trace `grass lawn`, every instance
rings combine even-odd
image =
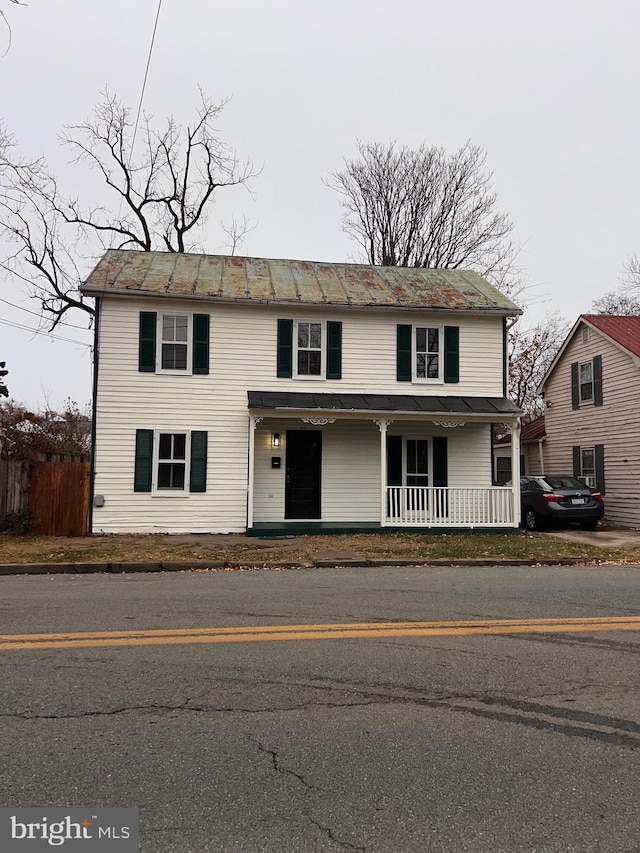
[[[316,536],[310,535],[272,539],[258,539],[236,535],[206,535],[172,536],[160,534],[144,535],[110,535],[81,538],[37,537],[10,537],[0,533],[0,563],[178,561],[185,561],[185,569],[191,561],[219,561],[230,564],[247,563],[270,563],[304,561],[355,559],[453,559],[475,558],[488,559],[522,559],[532,562],[576,558],[585,563],[640,563],[640,548],[611,549],[569,541],[541,534],[519,531],[513,534],[501,535],[474,534],[422,535],[406,533]]]

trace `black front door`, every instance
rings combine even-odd
[[[317,519],[321,517],[321,465],[322,431],[302,431],[286,430],[286,476],[285,499],[285,519]]]

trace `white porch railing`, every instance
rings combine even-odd
[[[400,486],[387,487],[386,515],[384,524],[389,526],[426,527],[503,527],[515,525],[515,518],[512,489],[505,487],[465,488]]]

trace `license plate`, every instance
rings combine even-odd
[[[578,505],[585,504],[586,502],[586,498],[573,498],[571,501],[573,505]]]

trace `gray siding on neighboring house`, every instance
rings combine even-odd
[[[547,437],[545,443],[545,468],[547,473],[572,473],[574,469],[573,455],[575,447],[590,448],[602,445],[604,449],[605,520],[640,528],[640,502],[637,497],[640,480],[640,366],[634,358],[598,331],[590,328],[587,341],[583,341],[582,322],[577,328],[546,382],[543,390],[548,407],[545,414]],[[590,361],[597,356],[602,357],[602,405],[595,405],[594,400],[581,403],[578,408],[572,408],[572,364]]]

